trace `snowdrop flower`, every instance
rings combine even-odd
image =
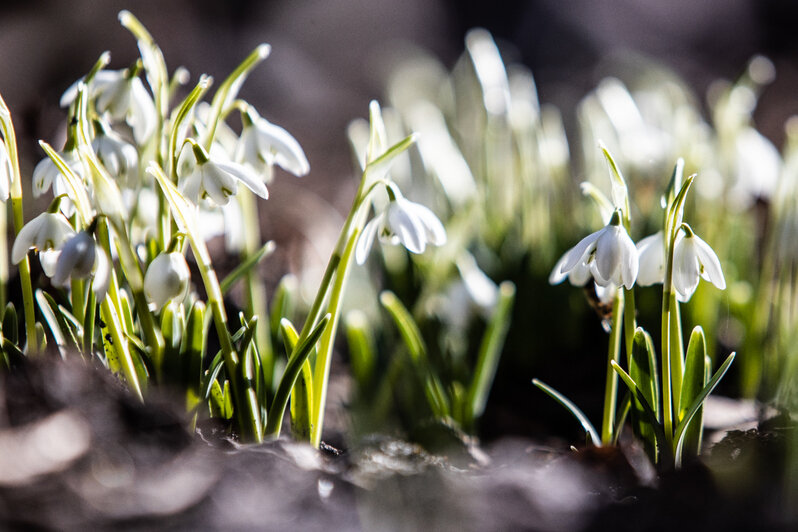
[[[104,250],[97,247],[94,239],[88,231],[81,231],[68,240],[63,247],[55,265],[55,273],[52,277],[52,281],[55,286],[67,287],[72,279],[85,279],[93,274],[92,286],[98,303],[104,299],[110,282],[110,262]]]
[[[363,264],[368,255],[375,237],[379,236],[380,240],[392,244],[402,244],[408,251],[418,254],[423,253],[428,243],[435,245],[443,245],[446,241],[446,232],[441,222],[429,208],[410,201],[404,198],[396,186],[388,185],[386,189],[389,196],[389,202],[385,210],[376,215],[372,220],[367,223],[358,239],[355,251],[355,257],[358,264]]]
[[[48,211],[37,216],[22,227],[17,236],[12,247],[11,259],[14,264],[18,264],[23,260],[30,249],[34,249],[40,251],[40,260],[45,273],[49,276],[54,275],[54,262],[57,258],[61,247],[65,242],[76,234],[66,217],[58,211],[58,199]]]
[[[571,250],[569,250],[561,257],[555,265],[548,279],[550,284],[555,285],[560,283],[567,278],[572,286],[584,286],[591,278],[590,266],[584,261],[580,261],[572,268],[566,272],[562,272],[563,266],[569,258]]]
[[[247,106],[246,112],[242,113],[243,127],[236,150],[236,159],[243,164],[250,166],[258,172],[264,172],[267,177],[266,182],[270,181],[271,175],[271,168],[275,164],[298,177],[306,175],[310,169],[308,161],[301,147],[294,137],[283,128],[272,123],[261,117],[252,106]]]
[[[182,300],[188,292],[190,276],[189,268],[182,253],[175,251],[159,254],[150,264],[144,277],[144,290],[146,298],[155,311],[159,310],[170,301],[174,299]]]
[[[616,210],[609,223],[602,229],[584,238],[565,255],[559,270],[559,274],[570,274],[576,267],[580,276],[584,276],[584,270],[587,266],[596,283],[601,286],[605,286],[611,283],[631,289],[637,277],[639,267],[637,249],[621,223],[620,211]]]
[[[45,157],[35,166],[32,176],[32,192],[34,197],[38,197],[45,193],[52,187],[56,196],[65,193],[68,188],[63,181],[66,179],[50,157]],[[72,148],[67,148],[58,154],[62,157],[72,171],[78,175],[83,175],[83,168],[76,149]]]
[[[636,247],[638,252],[639,262],[639,270],[637,280],[637,284],[641,286],[648,286],[659,283],[663,283],[665,272],[665,245],[663,232],[659,231],[653,235],[648,236],[637,243]],[[677,238],[677,246],[681,238],[681,232]]]
[[[0,201],[5,201],[9,198],[10,190],[13,174],[10,159],[4,142],[2,138],[0,138]]]
[[[138,144],[143,144],[151,136],[155,129],[157,118],[155,106],[152,98],[145,88],[138,74],[142,65],[138,63],[130,68],[116,71],[104,70],[98,71],[89,84],[90,97],[94,100],[96,108],[99,113],[106,113],[115,121],[125,121],[133,130],[134,138]],[[74,101],[78,93],[78,88],[83,80],[79,80],[67,89],[62,96],[60,103],[62,107],[67,107]]]
[[[98,157],[110,174],[120,182],[127,185],[133,185],[138,175],[138,153],[135,147],[124,140],[108,126],[100,121],[95,121],[96,136],[92,142],[92,146]]]
[[[229,203],[229,197],[235,194],[239,180],[256,194],[264,199],[268,198],[268,191],[262,180],[249,168],[240,164],[210,159],[206,151],[196,143],[192,143],[196,164],[190,172],[181,179],[179,185],[180,191],[190,200],[196,204],[202,199],[208,197],[219,206]]]
[[[681,227],[684,232],[684,237],[677,241],[674,249],[673,266],[673,285],[680,302],[688,302],[697,287],[700,276],[722,290],[726,287],[725,280],[718,257],[709,245],[703,240],[694,234],[689,225],[683,224]]]

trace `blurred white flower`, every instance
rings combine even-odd
[[[367,223],[358,239],[355,251],[355,257],[358,264],[363,264],[368,255],[375,237],[379,236],[380,240],[394,245],[401,244],[410,252],[418,254],[423,253],[426,248],[427,244],[440,245],[446,243],[446,233],[443,225],[431,210],[424,206],[405,199],[397,188],[388,186],[390,200],[385,210],[376,215],[372,220]]]
[[[170,301],[174,299],[182,300],[188,292],[190,276],[189,268],[182,253],[176,252],[169,252],[158,255],[150,264],[144,277],[144,291],[148,301],[155,311],[159,310]]]
[[[725,280],[718,257],[712,248],[703,240],[694,234],[688,226],[683,224],[682,228],[686,233],[683,238],[677,240],[674,251],[673,264],[673,286],[677,293],[677,298],[682,302],[688,301],[696,289],[699,281],[700,276],[713,284],[719,289],[723,290],[726,286]]]
[[[639,241],[636,246],[638,252],[639,262],[639,271],[636,283],[641,286],[648,286],[659,283],[663,283],[665,272],[665,245],[663,232],[660,231]],[[677,245],[681,237],[681,235],[677,239]]]
[[[195,204],[207,197],[220,206],[227,204],[230,197],[237,192],[238,182],[240,181],[256,194],[264,199],[268,198],[268,191],[265,184],[249,167],[236,163],[210,160],[200,147],[196,145],[194,150],[196,163],[187,175],[181,177],[179,184],[180,191],[191,201]]]
[[[113,178],[125,186],[135,186],[138,176],[138,153],[135,147],[102,123],[96,122],[95,128],[97,133],[91,145],[98,157]]]
[[[75,231],[62,213],[48,211],[39,215],[24,225],[17,235],[12,248],[11,257],[12,263],[17,264],[23,260],[30,249],[35,249],[42,252],[57,250],[69,239],[75,235]],[[46,273],[51,269],[45,265],[52,256],[47,256],[41,261]]]
[[[590,272],[598,285],[605,286],[611,283],[631,289],[635,282],[639,269],[637,250],[633,242],[620,222],[620,212],[616,210],[607,226],[583,239],[579,243],[566,253],[559,271],[560,274],[570,274],[575,268],[579,268],[579,274],[583,276],[585,266],[589,267]]]
[[[53,187],[55,196],[66,193],[67,188],[64,181],[66,179],[50,157],[45,157],[35,166],[32,176],[32,192],[34,197],[39,197]],[[66,149],[59,154],[64,161],[73,172],[78,175],[83,175],[83,168],[76,149]]]
[[[4,142],[2,138],[0,138],[0,201],[6,201],[9,197],[10,187],[13,177],[13,173],[9,156]]]
[[[97,302],[101,302],[105,297],[110,281],[110,262],[104,250],[98,248],[93,237],[86,231],[82,231],[72,237],[64,244],[55,266],[55,273],[52,277],[53,285],[67,287],[72,279],[86,279],[93,274],[92,289],[94,290]]]
[[[730,192],[733,199],[742,207],[747,207],[758,198],[770,199],[777,188],[782,168],[782,158],[775,146],[766,138],[753,128],[747,126],[737,136],[735,140],[735,157],[736,181]]]
[[[125,121],[133,130],[134,138],[139,145],[145,143],[155,130],[157,118],[155,106],[152,98],[145,88],[141,80],[138,76],[138,67],[114,71],[108,70],[102,70],[96,73],[89,85],[89,96],[95,103],[96,108],[99,113],[107,113],[113,121]],[[74,101],[78,93],[78,88],[83,80],[79,80],[67,89],[62,96],[60,103],[62,107],[67,107]]]
[[[276,164],[285,170],[299,177],[306,175],[310,169],[308,161],[301,147],[294,137],[283,128],[274,124],[261,117],[253,107],[248,106],[246,113],[242,113],[243,128],[236,149],[236,160],[267,176],[266,181],[270,181],[272,173],[272,166]]]

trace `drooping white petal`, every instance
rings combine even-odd
[[[595,250],[596,242],[603,230],[603,229],[591,234],[585,237],[565,254],[563,263],[560,270],[563,273],[568,273],[581,262],[587,262],[583,259]]]
[[[201,186],[200,196],[208,195],[212,201],[221,206],[227,204],[230,196],[236,193],[237,189],[237,183],[233,176],[210,161],[199,166],[197,170],[201,176],[200,182]]]
[[[47,277],[51,277],[55,276],[57,261],[62,250],[56,250],[51,250],[39,251],[39,260],[43,271]]]
[[[110,260],[103,249],[97,247],[94,271],[94,278],[92,282],[92,290],[94,291],[97,303],[102,303],[106,295],[110,282]]]
[[[365,263],[372,246],[374,240],[384,220],[384,213],[380,213],[366,224],[358,238],[355,250],[355,257],[357,264],[361,265]]]
[[[261,118],[255,125],[257,128],[259,141],[261,150],[269,150],[274,152],[274,161],[277,165],[299,177],[306,175],[310,169],[309,163],[298,141],[287,131],[283,128],[269,122],[265,119]]]
[[[154,259],[146,271],[144,282],[144,291],[149,303],[153,305],[156,311],[163,307],[167,302],[177,298],[182,299],[187,293],[190,277],[189,269],[184,256],[178,252],[162,253]]]
[[[411,252],[419,254],[425,250],[426,246],[426,234],[424,226],[419,219],[413,216],[412,212],[406,209],[404,203],[408,200],[398,198],[390,204],[386,214],[386,221],[390,231],[398,237],[401,244]]]
[[[87,232],[83,231],[69,239],[64,245],[60,255],[56,264],[56,272],[52,279],[53,283],[58,286],[65,286],[71,278],[83,279],[87,277],[91,274],[94,267],[97,254],[94,239]]]
[[[144,87],[143,84],[139,78],[135,78],[130,82],[131,86],[129,109],[126,115],[127,122],[132,127],[135,140],[138,144],[142,144],[146,142],[154,132],[157,122],[157,115],[154,103],[151,97]]]
[[[726,289],[726,283],[718,257],[714,251],[704,240],[694,234],[696,253],[700,268],[701,276],[721,290]]]
[[[217,162],[216,166],[233,177],[239,180],[257,195],[264,199],[268,199],[268,191],[263,181],[251,170],[245,166],[237,163],[231,163]]]
[[[639,270],[637,278],[637,284],[643,286],[647,286],[664,282],[665,264],[665,258],[664,239],[663,232],[660,231],[639,241],[636,245],[639,259]]]
[[[478,266],[475,259],[470,253],[464,252],[457,259],[456,263],[466,289],[469,294],[476,305],[485,311],[491,311],[495,306],[498,299],[498,287]]]
[[[431,244],[438,246],[445,244],[447,239],[445,228],[433,211],[423,205],[405,200],[403,203],[403,208],[409,211],[413,216],[417,217],[424,226],[426,239]]]
[[[11,259],[14,264],[21,262],[30,248],[34,248],[41,251],[59,248],[64,242],[72,237],[75,233],[71,226],[64,216],[58,213],[45,212],[30,221],[19,231],[12,247]]]
[[[700,267],[693,238],[686,237],[674,248],[673,281],[674,288],[681,297],[683,301],[688,301],[696,289],[700,278]]]

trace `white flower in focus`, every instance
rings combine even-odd
[[[227,204],[230,197],[237,192],[238,181],[240,181],[256,194],[264,199],[268,198],[268,191],[262,180],[249,168],[240,164],[229,162],[215,161],[208,158],[200,146],[195,146],[196,165],[179,181],[179,189],[187,198],[195,204],[207,197],[220,206]]]
[[[48,211],[39,215],[24,225],[17,235],[12,247],[11,258],[13,264],[18,264],[23,260],[30,249],[36,249],[41,253],[58,249],[76,233],[62,213]],[[54,256],[48,254],[41,259],[45,272],[49,275],[48,270],[53,271],[49,266],[51,262],[47,260]]]
[[[681,227],[685,232],[684,237],[677,241],[674,251],[673,264],[673,285],[679,301],[688,302],[697,287],[700,276],[722,290],[726,287],[725,280],[718,257],[709,245],[703,240],[694,234],[686,224]]]
[[[97,134],[92,143],[92,147],[100,160],[111,175],[124,185],[134,186],[138,177],[138,154],[137,149],[108,127],[99,124]]]
[[[549,283],[553,285],[559,284],[567,278],[572,286],[584,286],[591,278],[590,266],[582,260],[567,272],[563,273],[562,268],[568,259],[571,250],[569,250],[557,261],[548,279]]]
[[[426,248],[427,244],[440,245],[446,243],[446,233],[443,225],[431,210],[424,206],[410,201],[403,197],[397,188],[389,185],[388,190],[390,200],[385,210],[376,215],[372,220],[367,223],[357,241],[355,252],[355,257],[358,264],[363,264],[368,255],[375,237],[379,236],[380,240],[394,245],[401,244],[410,252],[418,254],[423,253]]]
[[[598,285],[605,286],[611,283],[631,289],[637,277],[639,267],[637,250],[633,242],[620,222],[620,211],[615,211],[608,225],[596,232],[582,239],[579,243],[566,253],[559,271],[560,274],[569,274],[576,268],[580,268],[580,274],[584,273],[585,266],[589,267],[590,272]]]
[[[9,198],[11,181],[12,183],[13,173],[11,163],[5,144],[2,138],[0,138],[0,201],[5,201]]]
[[[145,143],[155,130],[157,118],[155,106],[152,98],[137,75],[139,70],[135,67],[116,71],[102,70],[96,73],[89,86],[89,96],[95,103],[96,108],[99,113],[106,113],[115,121],[125,121],[133,130],[134,138],[139,145]],[[62,96],[60,103],[62,107],[67,107],[74,101],[78,93],[78,87],[83,80],[79,80],[67,89]]]
[[[641,286],[648,286],[659,283],[663,283],[665,272],[665,245],[663,232],[660,231],[639,241],[636,246],[638,252],[639,262],[639,270],[637,280],[637,284]],[[677,246],[681,238],[680,235],[677,239]]]
[[[271,177],[271,168],[275,164],[298,177],[306,175],[310,169],[308,161],[301,147],[294,137],[283,128],[274,124],[259,116],[253,107],[249,106],[246,113],[242,114],[242,120],[244,124],[236,149],[236,160],[268,176],[267,183]]]
[[[98,248],[93,237],[86,231],[81,231],[68,240],[62,248],[55,265],[55,273],[52,277],[53,285],[67,287],[72,279],[86,279],[93,274],[92,289],[94,290],[97,302],[101,302],[105,297],[110,281],[110,262],[104,250]]]
[[[144,290],[146,298],[155,311],[159,310],[170,301],[174,299],[182,300],[188,292],[190,276],[190,272],[183,254],[178,252],[169,252],[158,255],[150,264],[144,277]]]

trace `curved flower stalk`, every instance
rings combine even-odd
[[[446,232],[443,225],[431,210],[424,206],[405,199],[395,185],[391,184],[386,187],[390,200],[385,210],[376,215],[373,219],[366,224],[356,244],[355,257],[357,263],[361,265],[365,262],[376,235],[383,242],[394,245],[401,244],[412,253],[420,254],[425,251],[427,244],[439,246],[446,243]]]
[[[310,166],[302,148],[293,136],[283,128],[272,123],[260,116],[252,106],[247,105],[245,110],[241,113],[243,128],[237,144],[235,159],[245,165],[249,166],[266,177],[267,184],[271,179],[272,168],[275,164],[298,177],[306,175],[310,170]]]

